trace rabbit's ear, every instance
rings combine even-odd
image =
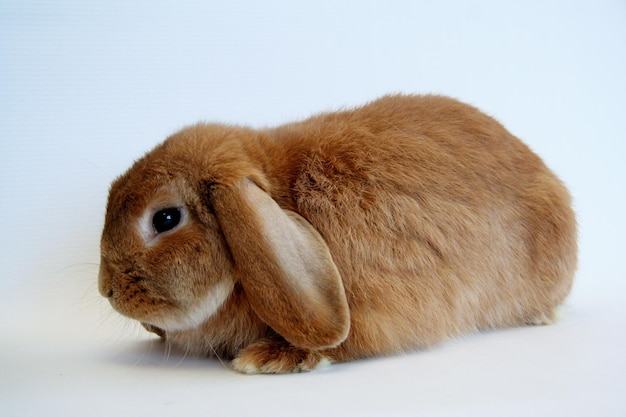
[[[216,186],[212,188],[210,197],[212,205],[231,251],[242,286],[255,312],[271,327],[294,346],[309,349],[319,349],[333,347],[345,341],[350,325],[349,309],[341,277],[333,261],[326,243],[312,225],[296,213],[281,208],[269,195],[247,178],[234,186]]]

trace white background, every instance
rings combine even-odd
[[[0,0],[0,416],[248,415],[261,416],[352,415],[609,416],[626,415],[626,269],[625,265],[626,205],[626,1],[611,1],[309,1],[157,1]],[[427,352],[337,365],[316,373],[284,376],[245,376],[234,373],[215,360],[186,358],[165,349],[133,323],[118,316],[97,294],[96,281],[99,257],[99,240],[109,183],[143,153],[181,126],[201,120],[265,126],[302,118],[316,112],[359,104],[390,92],[440,93],[451,95],[482,108],[527,142],[571,188],[580,225],[580,265],[573,292],[561,310],[561,320],[554,326],[503,330],[456,340]]]

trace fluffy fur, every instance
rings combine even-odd
[[[387,96],[357,109],[318,115],[305,121],[262,130],[202,123],[181,130],[138,161],[111,186],[101,246],[100,290],[118,312],[140,321],[150,330],[196,354],[214,354],[233,359],[233,368],[246,373],[307,371],[324,364],[429,347],[450,338],[485,329],[548,322],[570,290],[577,259],[576,224],[567,189],[532,151],[494,120],[470,106],[442,96]],[[163,234],[149,229],[153,213],[168,207],[180,208],[181,224]]]

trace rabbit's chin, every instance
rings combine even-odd
[[[210,292],[202,299],[197,303],[172,314],[156,316],[147,320],[141,320],[146,324],[154,326],[167,332],[173,332],[189,330],[199,327],[203,323],[215,314],[228,298],[232,292],[234,287],[234,283],[229,281],[222,281],[213,286]]]

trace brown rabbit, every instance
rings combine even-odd
[[[442,96],[387,96],[354,110],[323,114],[278,128],[260,130],[203,123],[181,130],[138,161],[111,186],[101,246],[100,291],[120,313],[142,322],[146,328],[195,354],[212,354],[233,359],[233,368],[244,373],[275,373],[309,371],[323,364],[425,348],[450,338],[483,329],[549,322],[556,306],[564,300],[571,287],[577,259],[576,224],[567,189],[531,150],[491,118],[472,107]]]

